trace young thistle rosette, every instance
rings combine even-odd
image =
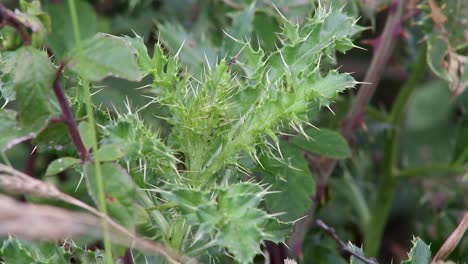
[[[117,146],[122,153],[122,157],[120,161],[123,167],[125,167],[134,180],[140,188],[145,188],[149,185],[157,185],[162,180],[174,179],[177,175],[177,171],[176,167],[177,159],[174,155],[174,151],[164,143],[160,137],[155,132],[145,125],[138,113],[133,113],[129,111],[128,113],[118,113],[118,116],[107,125],[103,129],[104,136],[101,143],[104,146]]]
[[[161,45],[157,42],[151,59],[139,38],[130,40],[137,51],[138,62],[142,70],[153,76],[153,82],[149,91],[156,95],[158,102],[167,107],[171,115],[167,120],[172,126],[169,138],[170,144],[184,156],[184,170],[177,185],[170,183],[153,189],[167,204],[175,204],[175,210],[169,210],[168,215],[175,224],[181,217],[189,225],[171,235],[182,240],[176,246],[191,255],[195,255],[210,248],[227,248],[236,260],[247,264],[259,252],[261,241],[268,240],[283,242],[291,224],[281,222],[260,208],[260,202],[267,193],[266,188],[257,183],[238,183],[241,179],[239,173],[225,173],[238,166],[245,153],[257,162],[258,147],[268,147],[266,140],[278,141],[277,133],[283,124],[290,124],[298,133],[303,133],[303,124],[308,124],[305,113],[312,107],[328,106],[339,92],[355,86],[356,82],[349,74],[328,69],[334,61],[336,51],[344,52],[354,47],[350,39],[363,30],[354,19],[335,9],[326,10],[319,6],[313,18],[307,19],[303,25],[295,24],[283,17],[283,29],[279,36],[282,46],[268,55],[260,48],[254,49],[250,43],[228,36],[240,46],[235,63],[227,59],[220,60],[214,68],[207,62],[202,76],[193,76],[179,62],[178,57],[182,47],[172,56],[165,54]],[[228,180],[218,184],[225,175],[231,175]]]

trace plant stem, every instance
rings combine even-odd
[[[86,108],[87,115],[90,126],[90,132],[92,140],[92,149],[95,154],[98,150],[98,145],[94,114],[93,111],[93,107],[91,99],[90,89],[88,81],[83,79],[84,101]],[[103,215],[107,217],[107,209],[103,181],[102,170],[98,156],[94,154],[95,172],[97,183],[99,208]],[[75,41],[78,53],[78,59],[82,60],[82,51],[80,31],[76,9],[75,2],[74,0],[68,0],[68,6],[71,16]],[[105,260],[107,264],[112,264],[113,262],[112,251],[108,224],[105,218],[101,216],[101,222],[103,230],[104,242]]]
[[[411,77],[403,86],[392,108],[390,115],[390,123],[393,127],[386,135],[384,149],[384,161],[382,169],[382,175],[377,192],[377,200],[372,212],[369,224],[365,230],[364,245],[364,251],[371,256],[377,256],[386,222],[388,217],[396,187],[398,184],[398,179],[395,175],[396,159],[398,146],[399,132],[399,123],[404,109],[412,93],[423,78],[426,68],[425,48],[421,48],[418,54],[417,61],[413,67]]]
[[[10,161],[5,153],[6,152],[0,151],[0,155],[4,163],[5,164],[9,166],[10,167],[12,167],[12,165]]]
[[[15,12],[12,11],[8,9],[2,4],[0,2],[0,28],[1,28],[6,25],[9,25],[16,29],[22,38],[23,40],[23,45],[28,46],[32,44],[31,38],[28,33],[26,29],[27,28],[27,24],[21,22],[18,18]]]
[[[464,173],[468,169],[463,166],[449,164],[445,163],[440,163],[442,164],[432,164],[428,166],[423,166],[410,168],[402,170],[397,174],[395,176],[398,178],[402,178],[402,179],[420,175],[428,174],[433,173],[442,173],[443,175],[450,174]]]
[[[375,259],[366,257],[353,250],[340,239],[333,228],[325,224],[322,220],[318,219],[316,221],[315,219],[315,224],[325,232],[334,240],[338,247],[340,251],[346,252],[347,253],[353,256],[358,259],[362,262],[368,264],[378,264],[378,263]]]
[[[380,44],[374,54],[370,65],[366,73],[364,80],[360,86],[358,93],[351,106],[346,116],[342,121],[341,133],[346,139],[351,140],[355,122],[358,116],[362,114],[368,106],[370,101],[374,94],[390,57],[393,52],[395,45],[398,39],[395,35],[401,25],[406,1],[398,0],[390,5],[397,5],[395,9],[388,16],[383,30],[379,38]],[[312,222],[312,217],[317,203],[314,203],[307,213],[307,217],[304,220],[295,222],[295,227],[288,244],[292,250],[290,257],[296,257],[299,252],[293,250],[299,248],[308,229]],[[323,188],[326,186],[329,177],[336,166],[337,161],[333,159],[327,159],[319,165],[313,167],[320,167],[321,175],[319,175],[319,182],[318,187]]]
[[[70,136],[74,145],[79,153],[80,153],[80,157],[83,164],[89,161],[90,155],[89,151],[86,148],[80,136],[77,124],[70,107],[64,92],[63,91],[60,84],[60,76],[66,64],[62,63],[59,68],[56,74],[56,77],[53,84],[53,90],[56,96],[62,112],[62,115],[58,121],[63,122],[67,127],[69,131]]]
[[[355,183],[353,178],[349,174],[346,170],[343,175],[344,181],[344,182],[349,190],[348,197],[350,201],[354,206],[360,217],[361,223],[362,221],[362,226],[366,226],[369,222],[370,217],[370,213],[368,205],[359,188]]]

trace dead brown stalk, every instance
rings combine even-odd
[[[434,264],[442,263],[445,258],[454,250],[463,237],[465,233],[468,228],[468,212],[467,210],[464,214],[462,219],[460,223],[457,227],[449,236],[434,257],[431,263]]]
[[[196,261],[173,251],[160,244],[141,238],[140,238],[107,216],[103,214],[93,207],[79,200],[60,191],[54,186],[31,177],[13,168],[0,164],[0,189],[13,194],[27,194],[36,197],[59,200],[76,206],[89,212],[90,214],[72,212],[51,206],[20,204],[10,200],[3,196],[1,200],[0,210],[3,214],[0,217],[0,236],[10,234],[34,240],[54,240],[70,236],[86,235],[95,237],[99,235],[101,230],[99,218],[104,218],[109,225],[112,238],[114,242],[123,245],[128,245],[145,252],[158,254],[163,256],[173,263],[197,263]],[[60,219],[60,214],[64,215]]]

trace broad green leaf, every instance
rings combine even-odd
[[[91,38],[84,41],[80,59],[78,51],[76,48],[70,52],[72,59],[68,66],[79,75],[90,81],[99,81],[109,76],[125,79],[132,81],[138,81],[142,79],[143,75],[138,66],[135,49],[124,37],[118,37],[101,33],[99,33]]]
[[[136,213],[135,202],[136,188],[134,183],[128,174],[120,165],[113,163],[102,163],[101,165],[105,196],[109,216],[126,227],[130,230],[134,229],[136,222]],[[98,205],[98,186],[95,171],[95,164],[88,163],[85,168],[87,185],[89,194]]]
[[[446,56],[447,56],[448,48],[445,42],[439,37],[435,34],[431,34],[431,35],[427,37],[427,56],[428,60],[427,61],[429,66],[433,72],[435,74],[441,78],[447,80],[451,77],[448,76],[446,68],[442,66]]]
[[[401,145],[402,153],[405,153],[405,163],[407,167],[427,165],[434,163],[446,162],[448,165],[455,157],[453,156],[456,142],[457,130],[457,125],[453,120],[453,114],[457,106],[450,102],[452,96],[446,84],[443,80],[437,80],[424,85],[415,91],[413,96],[409,99],[406,109],[406,114],[401,135]],[[428,109],[434,109],[430,112]]]
[[[26,129],[37,131],[43,128],[49,118],[52,114],[50,103],[50,99],[52,96],[52,88],[55,72],[55,68],[48,58],[46,53],[29,47],[23,47],[13,52],[9,52],[2,56],[3,63],[1,71],[6,75],[9,75],[9,79],[16,93],[16,98],[18,102],[18,112],[20,125]]]
[[[227,29],[227,33],[229,36],[241,41],[241,42],[245,42],[250,37],[253,27],[253,23],[255,15],[255,1],[250,6],[240,11],[234,12],[230,14],[232,21],[231,26]],[[238,43],[227,37],[225,45],[226,51],[230,56],[234,56],[243,46],[243,44]]]
[[[258,171],[262,172],[262,180],[272,186],[270,189],[274,193],[267,195],[265,198],[266,205],[271,213],[285,213],[277,217],[284,221],[294,221],[302,217],[312,204],[312,198],[315,192],[315,182],[303,155],[303,151],[296,148],[290,145],[284,144],[280,146],[284,160],[280,162],[270,157],[263,157],[260,161],[264,169],[258,167]]]
[[[305,138],[307,137],[301,135],[297,136],[292,140],[292,144],[304,150],[312,152],[320,155],[337,159],[343,159],[349,157],[351,153],[350,149],[346,141],[338,132],[323,128],[319,130],[312,128],[305,131],[310,139]]]
[[[431,263],[431,252],[429,246],[422,241],[419,237],[412,239],[412,242],[413,245],[408,255],[409,258],[401,263],[404,264],[427,264]]]
[[[35,134],[28,130],[23,128],[19,124],[16,119],[16,112],[8,110],[0,110],[0,151],[5,151],[18,144],[24,141],[32,138]]]
[[[80,159],[78,159],[70,157],[65,157],[54,160],[49,166],[48,166],[45,174],[46,176],[55,175],[63,171],[64,171],[73,166],[80,163]]]
[[[25,263],[23,264],[30,263],[36,263],[35,260],[30,252],[25,248],[23,246],[20,241],[14,238],[10,237],[9,238],[9,239],[3,241],[3,244],[1,248],[1,254],[0,254],[5,262],[6,263]]]
[[[266,12],[262,12],[262,10],[258,10],[255,14],[253,27],[256,29],[253,35],[253,39],[258,38],[261,47],[266,50],[271,50],[275,49],[277,42],[276,32],[280,32],[280,27],[277,20],[275,16],[271,16]],[[251,43],[254,44],[254,42]]]
[[[47,44],[52,50],[58,60],[62,58],[66,51],[71,50],[76,44],[68,6],[66,1],[54,2],[45,1],[44,6],[45,11],[49,14],[52,19],[52,34],[49,34],[46,39]],[[92,37],[97,31],[97,25],[98,21],[96,13],[92,5],[86,1],[82,0],[74,0],[78,12],[77,13],[79,27],[81,38],[86,39]]]
[[[201,41],[191,34],[187,33],[180,25],[172,23],[166,23],[158,26],[159,32],[158,36],[162,43],[174,54],[180,50],[179,57],[184,64],[188,66],[188,70],[195,76],[200,75],[203,71],[203,67],[209,65],[210,67],[214,67],[216,63],[216,57],[217,51],[207,39]]]
[[[93,138],[91,132],[90,125],[87,121],[83,121],[79,123],[78,128],[80,135],[81,138],[85,147],[88,149],[89,149],[92,147],[93,143]]]
[[[117,145],[113,144],[108,144],[110,145],[105,145],[101,146],[95,154],[101,162],[112,161],[118,160],[120,158],[124,155],[121,148]]]
[[[69,131],[66,125],[62,123],[51,123],[34,138],[32,142],[37,148],[38,153],[46,153],[54,155],[63,156],[73,156],[77,154],[76,147],[73,145],[69,135]]]
[[[149,57],[147,49],[144,42],[143,43],[143,38],[137,35],[135,38],[132,38],[127,36],[126,39],[135,49],[136,53],[137,62],[141,70],[146,74],[150,73],[154,67],[152,59]]]

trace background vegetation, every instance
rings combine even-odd
[[[467,167],[468,159],[468,108],[467,31],[468,4],[462,0],[392,1],[363,0],[343,1],[232,1],[82,0],[4,1],[0,4],[0,178],[0,263],[285,263],[286,258],[302,263],[464,263],[468,261],[468,240],[463,237],[468,225]]]

